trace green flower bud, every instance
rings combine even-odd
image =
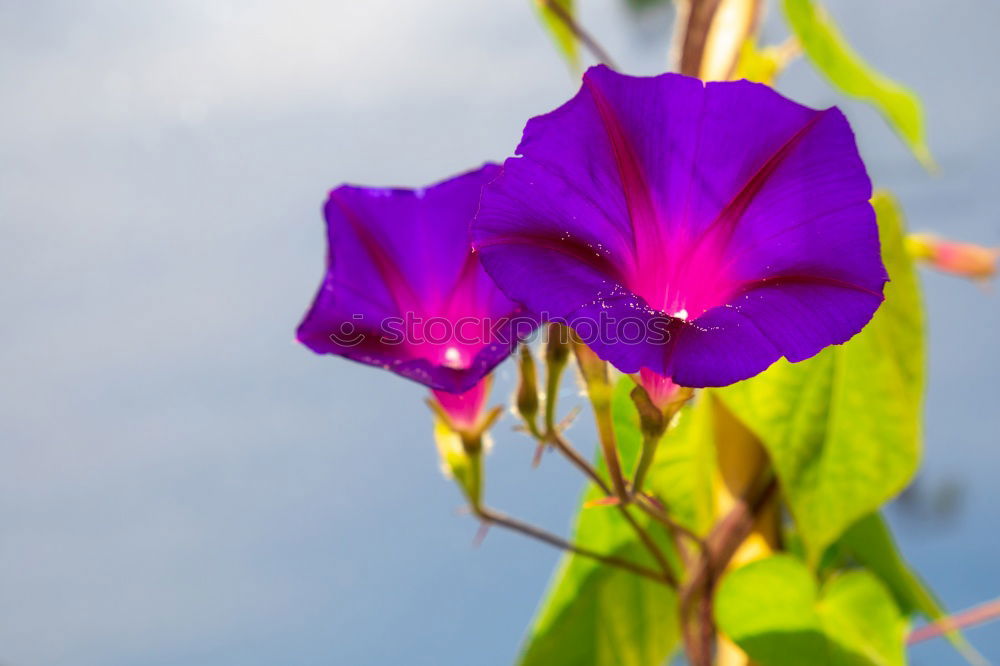
[[[515,399],[516,409],[528,428],[534,433],[536,429],[536,418],[540,407],[535,361],[530,349],[527,345],[522,345],[518,361],[519,377]]]

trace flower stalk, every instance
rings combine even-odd
[[[473,427],[469,428],[455,422],[447,410],[435,399],[428,399],[427,403],[435,415],[435,436],[445,474],[454,479],[469,503],[470,511],[487,525],[496,525],[516,532],[547,544],[647,578],[668,586],[677,587],[677,582],[670,569],[665,557],[645,530],[622,508],[624,514],[652,554],[661,570],[657,571],[620,557],[605,554],[574,543],[540,528],[490,508],[483,503],[484,469],[483,460],[487,445],[488,431],[502,414],[502,407],[496,407],[485,412]],[[590,478],[606,489],[603,481],[597,473],[555,430],[553,436],[554,445],[577,462]]]
[[[694,393],[693,389],[678,386],[667,403],[661,406],[655,404],[647,391],[641,384],[637,384],[630,395],[638,413],[642,440],[640,457],[632,478],[631,489],[632,497],[642,492],[648,470],[654,459],[660,442],[680,410],[692,397]]]
[[[607,363],[599,358],[584,342],[574,335],[573,348],[594,414],[599,441],[615,495],[622,504],[627,504],[630,500],[630,494],[623,473],[614,430],[611,406],[613,392],[608,373]]]
[[[653,581],[663,585],[672,586],[672,582],[660,573],[626,559],[611,555],[607,555],[573,543],[535,526],[511,517],[485,506],[473,507],[473,513],[486,524],[500,526],[547,544],[556,548],[598,561],[603,564],[624,570]]]
[[[544,404],[544,430],[539,429],[532,415],[532,400],[525,394],[537,378],[534,368],[534,360],[526,346],[522,347],[519,358],[519,382],[516,398],[518,402],[517,410],[524,424],[523,430],[530,434],[537,444],[539,453],[547,447],[553,447],[596,486],[606,496],[611,495],[611,488],[595,467],[568,442],[562,434],[565,429],[565,422],[571,419],[573,414],[561,423],[556,423],[556,409],[562,374],[568,364],[573,345],[570,328],[550,323],[545,348],[546,374],[546,392]],[[659,579],[676,588],[678,584],[677,578],[664,552],[648,532],[631,513],[626,505],[619,502],[617,507],[623,518],[635,533],[657,565]]]

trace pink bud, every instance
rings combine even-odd
[[[481,418],[491,383],[491,376],[489,375],[477,383],[472,389],[463,393],[451,393],[439,390],[431,390],[438,404],[451,421],[452,425],[461,430],[473,430]]]
[[[993,277],[997,271],[997,262],[1000,257],[1000,249],[983,247],[979,245],[942,239],[932,234],[911,234],[908,239],[908,246],[912,255],[923,260],[938,270],[971,279],[984,280]]]
[[[659,374],[646,368],[642,368],[639,372],[639,382],[646,390],[653,404],[662,410],[664,408],[676,398],[681,387],[674,383],[671,378]]]

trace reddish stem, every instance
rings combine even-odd
[[[907,644],[911,645],[947,634],[953,631],[996,619],[1000,616],[1000,598],[973,608],[941,619],[914,630],[907,639]]]

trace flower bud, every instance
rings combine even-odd
[[[435,391],[435,398],[428,399],[427,403],[434,414],[434,435],[440,458],[442,473],[456,482],[474,510],[478,509],[482,500],[483,477],[483,457],[489,450],[491,443],[488,431],[502,414],[502,408],[498,406],[488,410],[481,410],[477,420],[471,425],[466,421],[467,411],[463,405],[456,411],[453,405],[446,405],[441,402],[442,395]]]
[[[997,263],[1000,252],[999,248],[989,248],[974,244],[947,240],[928,233],[920,233],[907,236],[907,249],[912,256],[927,263],[938,270],[974,280],[985,280],[994,276],[997,271]]]
[[[493,427],[503,410],[499,407],[485,409],[486,399],[489,394],[493,375],[488,375],[471,389],[463,393],[451,393],[436,390],[432,391],[433,396],[426,401],[434,415],[434,438],[441,460],[441,471],[449,478],[454,479],[474,510],[479,507],[483,492],[483,455],[489,451],[490,445],[489,429]]]
[[[641,384],[636,384],[630,394],[639,416],[640,430],[645,440],[658,440],[665,432],[667,424],[663,410],[654,403],[647,391]]]
[[[432,390],[434,401],[443,414],[444,420],[451,425],[454,430],[461,432],[474,430],[482,417],[492,382],[492,375],[488,375],[469,390],[462,393],[453,393],[440,390]]]
[[[529,429],[534,432],[537,428],[536,419],[540,405],[537,381],[537,373],[534,358],[530,349],[527,345],[522,345],[518,358],[519,378],[515,398],[516,410]]]
[[[568,360],[569,355],[572,348],[572,331],[567,327],[559,324],[549,323],[546,332],[545,356],[546,364],[550,369],[555,368],[561,370]]]
[[[646,475],[655,455],[659,443],[679,411],[693,395],[693,389],[676,385],[668,378],[643,369],[630,395],[638,413],[642,444],[640,456],[633,478],[633,492],[642,492]]]
[[[454,480],[473,508],[479,507],[482,497],[482,457],[483,449],[482,434],[478,439],[478,446],[472,444],[469,434],[458,432],[437,413],[434,420],[434,436],[440,457],[441,469],[445,476]]]

